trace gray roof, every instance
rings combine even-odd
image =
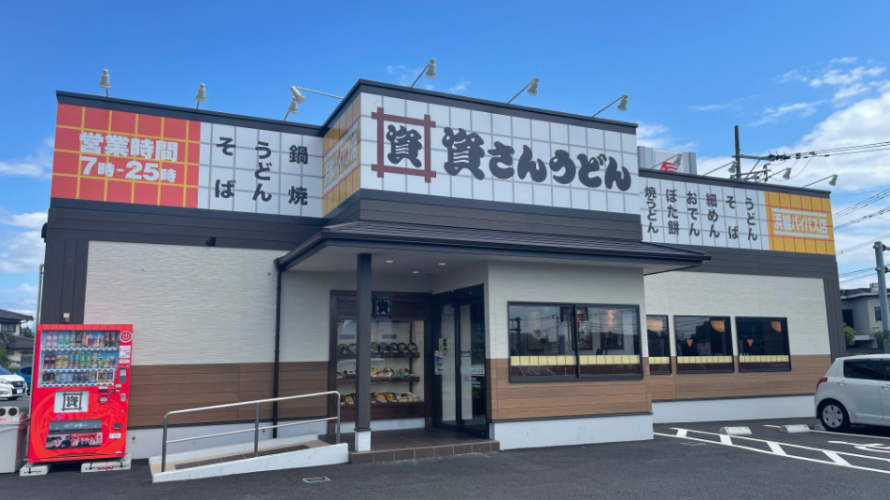
[[[30,351],[34,351],[34,339],[8,333],[0,333],[0,342],[10,350]]]
[[[11,320],[20,322],[29,321],[33,320],[34,318],[28,315],[18,313],[11,311],[0,309],[0,320]]]

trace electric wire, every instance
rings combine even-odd
[[[837,251],[837,256],[843,254],[871,245],[876,241],[882,240],[890,238],[890,233],[887,234],[883,235],[873,239],[871,239],[844,249],[838,252]]]
[[[890,212],[890,207],[887,207],[867,215],[851,221],[838,225],[834,226],[835,230],[841,229],[849,226],[869,219],[886,213]]]

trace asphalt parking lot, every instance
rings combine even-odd
[[[24,396],[14,400],[4,399],[0,399],[0,407],[6,407],[13,406],[17,407],[21,409],[25,409],[29,408],[30,404],[30,397]]]
[[[793,423],[815,424],[815,419],[691,424],[656,426],[656,438],[651,441],[512,451],[377,464],[332,466],[260,473],[175,483],[152,484],[146,461],[136,461],[132,471],[81,474],[78,467],[58,466],[45,477],[21,478],[15,475],[0,475],[0,491],[13,493],[14,498],[117,499],[124,495],[130,500],[155,498],[201,500],[206,499],[363,499],[448,499],[452,498],[537,499],[550,497],[628,499],[655,497],[662,499],[717,499],[884,498],[890,486],[890,474],[879,471],[875,464],[861,465],[861,461],[890,463],[879,448],[860,450],[854,446],[829,442],[836,441],[856,443],[860,446],[878,443],[890,445],[890,438],[881,430],[878,435],[786,434],[771,426]],[[737,423],[752,428],[752,438],[779,443],[788,455],[773,453],[769,445],[733,437],[730,445],[722,443],[721,438],[689,431],[716,433],[721,426]],[[834,451],[852,465],[838,465],[820,450]],[[795,452],[791,444],[817,449],[800,451],[810,460],[790,458]],[[326,475],[331,482],[308,484],[301,479]],[[687,438],[676,437],[677,428],[687,429]],[[855,458],[846,452],[879,458]]]

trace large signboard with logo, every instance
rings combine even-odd
[[[149,205],[317,217],[321,217],[321,138],[256,129],[78,106],[58,104],[53,167],[52,197]]]
[[[640,201],[636,139],[635,135],[557,122],[524,118],[366,93],[362,93],[346,108],[324,138],[324,213],[328,213],[359,189],[369,189],[511,203],[637,214]]]
[[[641,220],[644,240],[649,242],[745,249],[783,251],[835,255],[833,225],[829,198],[782,193],[760,189],[751,189],[650,178],[644,178],[642,184]]]

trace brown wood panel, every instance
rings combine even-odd
[[[489,403],[493,420],[501,420],[568,416],[601,415],[625,413],[638,413],[651,411],[650,395],[646,378],[637,380],[590,381],[542,383],[509,383],[509,361],[505,359],[489,360],[489,375],[491,387]]]
[[[659,401],[764,396],[799,394],[814,394],[817,383],[831,365],[831,355],[791,355],[792,370],[784,372],[745,372],[706,374],[654,375],[647,379],[652,391],[652,401]]]
[[[270,363],[133,366],[130,401],[129,426],[133,428],[162,425],[164,414],[170,411],[199,407],[271,398],[273,389],[274,365]],[[328,362],[289,362],[281,364],[280,385],[280,396],[284,396],[320,392],[327,389]],[[255,412],[253,405],[229,410],[204,412],[171,417],[171,424],[219,423],[226,422],[253,421]],[[281,403],[280,418],[315,417],[327,415],[327,404],[323,397]],[[268,419],[272,417],[272,403],[260,405],[261,418]]]

